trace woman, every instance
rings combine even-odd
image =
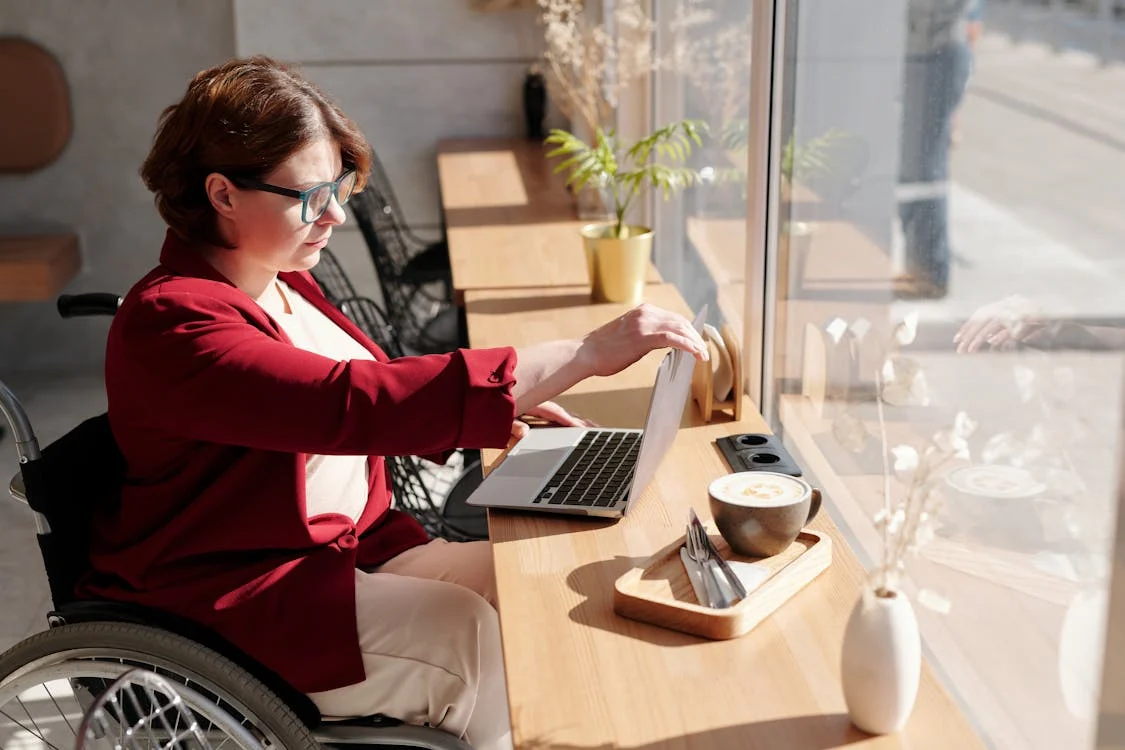
[[[388,361],[385,355],[326,301],[308,272],[345,214],[341,206],[366,181],[370,148],[353,123],[312,84],[268,58],[237,59],[196,75],[182,100],[165,111],[141,174],[169,228],[158,265],[130,291],[115,317],[108,340],[106,370],[110,423],[129,467],[120,510],[96,520],[92,556],[95,572],[79,593],[159,607],[207,624],[310,696],[327,717],[382,714],[441,727],[484,749],[511,745],[489,545],[431,541],[412,518],[389,508],[391,500],[383,454],[438,454],[456,447],[502,447],[515,430],[515,415],[532,412],[573,419],[545,401],[588,376],[617,373],[654,348],[674,346],[704,356],[704,343],[685,318],[644,305],[577,340],[553,341],[521,349],[468,350]]]

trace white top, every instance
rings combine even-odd
[[[368,501],[367,456],[345,456],[308,454],[306,462],[306,513],[308,518],[325,513],[340,513],[357,521]],[[297,347],[339,361],[376,359],[372,354],[303,297],[280,280],[275,283],[284,304],[264,306]]]

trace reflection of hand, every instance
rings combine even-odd
[[[1032,343],[1046,335],[1046,323],[1038,316],[1033,304],[1025,298],[1018,296],[1011,296],[1002,300],[983,306],[974,312],[953,338],[957,353],[975,352],[984,347],[999,348],[1019,342]]]
[[[551,424],[574,427],[597,427],[596,423],[590,420],[573,415],[560,405],[552,401],[546,401],[526,411],[525,416],[537,418]]]
[[[580,353],[589,364],[593,375],[606,376],[619,372],[635,362],[652,350],[669,347],[680,349],[692,353],[697,359],[706,360],[709,355],[706,343],[688,320],[680,315],[649,304],[645,303],[587,334],[582,341]]]

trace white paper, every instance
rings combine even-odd
[[[728,560],[728,564],[734,573],[742,583],[748,594],[757,588],[769,578],[770,572],[763,562],[750,563],[734,560]]]

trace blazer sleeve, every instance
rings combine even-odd
[[[259,324],[230,302],[208,295],[177,291],[139,298],[113,321],[107,351],[107,382],[116,417],[178,437],[270,450],[327,454],[384,455],[433,454],[459,447],[501,447],[508,443],[516,403],[511,393],[516,359],[514,348],[460,350],[447,354],[398,358],[390,362],[338,361],[299,349],[262,329],[270,320],[263,315]]]

